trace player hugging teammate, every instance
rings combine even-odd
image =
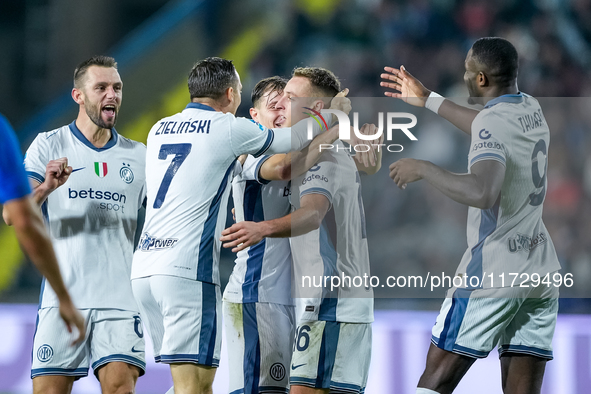
[[[35,392],[70,393],[74,380],[86,375],[91,362],[104,393],[131,392],[145,367],[141,313],[153,341],[156,362],[169,363],[176,394],[210,393],[220,357],[222,302],[219,273],[219,255],[222,244],[239,254],[222,300],[229,352],[230,393],[364,393],[371,359],[373,296],[371,288],[308,289],[291,285],[301,275],[369,276],[369,258],[359,171],[373,174],[382,166],[380,150],[367,166],[352,157],[337,138],[340,131],[326,112],[327,127],[313,127],[313,141],[308,141],[306,113],[320,114],[327,109],[351,110],[334,73],[318,67],[297,68],[289,81],[276,76],[259,81],[252,93],[251,120],[234,116],[241,101],[242,84],[232,61],[210,57],[194,65],[187,80],[191,100],[183,111],[158,121],[148,133],[147,147],[119,136],[114,127],[121,100],[122,84],[113,58],[94,57],[76,68],[72,96],[80,108],[75,122],[38,136],[29,148],[25,164],[34,187],[33,199],[44,208],[66,285],[86,321],[85,343],[69,348],[67,336],[51,329],[59,320],[58,297],[48,285],[42,292],[32,371]],[[521,272],[552,273],[560,268],[551,240],[541,218],[547,179],[531,161],[546,163],[550,135],[537,100],[517,90],[517,51],[508,41],[496,37],[476,40],[466,57],[464,78],[473,101],[485,105],[481,111],[461,107],[430,91],[404,69],[387,68],[382,85],[395,91],[385,94],[434,111],[472,137],[468,174],[453,174],[427,161],[403,159],[390,165],[390,176],[401,189],[422,178],[454,200],[469,206],[468,247],[456,274],[480,276],[480,287],[451,288],[434,328],[425,371],[418,384],[417,393],[451,393],[475,360],[486,356],[495,345],[499,347],[505,393],[540,393],[546,360],[552,359],[551,343],[558,309],[557,291],[554,287],[499,288],[483,282],[483,272],[501,273],[518,266]],[[546,240],[535,247],[514,254],[506,247],[518,233]],[[146,216],[141,241],[132,257],[137,214],[146,197]],[[227,201],[232,190],[237,223],[224,231]],[[524,131],[521,119],[537,114],[537,126]],[[332,144],[342,149],[319,151],[320,144]],[[61,290],[62,309],[68,309],[68,299]],[[66,321],[80,320],[70,308]]]

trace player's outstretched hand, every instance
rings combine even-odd
[[[423,161],[409,158],[405,158],[397,161],[391,164],[389,168],[390,172],[389,175],[400,189],[405,189],[408,183],[414,182],[422,179],[421,172],[421,168]]]
[[[59,311],[62,318],[66,325],[68,332],[73,333],[73,327],[75,327],[77,331],[77,335],[76,339],[72,342],[72,346],[81,342],[82,342],[85,337],[85,321],[83,317],[79,311],[75,307],[69,298],[68,300],[61,300],[60,302]]]
[[[351,145],[363,145],[370,146],[371,149],[366,152],[357,152],[354,157],[358,162],[363,164],[365,167],[376,166],[377,156],[376,151],[383,142],[384,138],[383,131],[380,137],[372,140],[364,140],[356,136],[352,130],[351,133]],[[365,124],[359,129],[359,133],[363,135],[375,135],[377,131],[377,126],[374,124]]]
[[[385,73],[380,74],[381,78],[387,80],[381,82],[379,85],[394,90],[383,92],[387,96],[401,99],[411,105],[419,107],[424,107],[427,99],[431,92],[417,79],[408,72],[403,65],[399,69],[388,67],[384,67]]]
[[[222,231],[222,236],[220,239],[223,243],[223,248],[232,248],[232,252],[236,253],[248,247],[259,243],[264,237],[260,223],[247,221],[243,221],[233,225],[230,227]]]
[[[345,89],[338,93],[331,101],[331,105],[329,109],[334,109],[342,111],[348,115],[352,109],[351,103],[350,99],[346,97],[349,93],[349,89],[345,87]]]
[[[51,191],[55,190],[66,182],[72,172],[73,168],[70,166],[68,166],[68,159],[65,157],[59,158],[61,159],[52,160],[47,164],[46,169],[45,180],[44,185]]]

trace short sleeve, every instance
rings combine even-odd
[[[271,181],[260,178],[259,171],[264,162],[268,160],[272,156],[266,155],[256,158],[250,155],[249,155],[244,163],[242,168],[241,179],[246,181],[247,180],[254,180],[261,184],[267,184]]]
[[[48,149],[47,148],[47,133],[40,133],[31,144],[27,150],[24,163],[26,172],[28,177],[35,180],[40,183],[43,183],[45,179],[45,173],[47,164],[50,160],[47,156]]]
[[[338,173],[336,163],[329,161],[321,161],[315,166],[309,169],[308,171],[299,182],[300,199],[307,194],[321,194],[327,197],[327,198],[332,206],[333,198],[338,188],[338,181],[337,177]]]
[[[0,179],[3,179],[0,183],[0,203],[3,204],[8,201],[24,197],[30,194],[31,190],[23,165],[23,160],[15,134],[7,120],[0,114]]]
[[[228,115],[230,119],[230,137],[231,147],[235,155],[239,156],[243,154],[250,154],[257,158],[264,153],[265,153],[273,141],[274,135],[273,130],[267,128],[248,119],[231,117]]]
[[[485,113],[480,113],[475,119],[472,125],[471,134],[471,145],[468,157],[469,164],[468,167],[469,168],[476,163],[483,160],[495,160],[505,165],[507,153],[506,144],[508,143],[504,128],[504,124],[500,121],[496,115],[487,112]]]

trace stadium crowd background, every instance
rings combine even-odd
[[[30,0],[19,2],[0,1],[0,45],[5,55],[0,59],[1,111],[13,122],[25,149],[36,132],[45,131],[72,120],[76,106],[68,101],[72,70],[80,60],[101,52],[117,57],[126,93],[117,130],[131,138],[144,141],[150,126],[161,117],[181,110],[188,100],[185,77],[193,61],[213,55],[234,59],[245,87],[239,115],[248,116],[251,89],[258,80],[271,75],[289,76],[293,67],[307,65],[322,66],[334,71],[354,97],[383,97],[379,76],[383,67],[403,64],[427,86],[447,96],[467,96],[463,83],[463,60],[473,41],[482,36],[502,36],[513,42],[520,54],[519,89],[540,98],[552,132],[549,159],[548,188],[545,205],[545,221],[564,269],[582,284],[591,282],[591,157],[587,153],[591,145],[591,98],[591,0],[512,0],[488,1],[420,0],[398,1],[374,0],[220,0],[214,1],[108,0],[77,2],[73,0]],[[387,166],[403,155],[427,159],[459,173],[466,170],[469,138],[443,122],[428,116],[417,127],[418,142],[407,146],[403,154],[385,153],[381,172],[363,184],[372,262],[390,262],[373,266],[373,275],[390,276],[392,266],[406,267],[404,274],[453,271],[466,247],[466,208],[449,200],[424,183],[415,185],[402,192],[388,179]],[[39,291],[40,278],[30,263],[22,263],[3,224],[0,238],[0,302],[35,302]],[[431,300],[407,299],[376,299],[377,308],[438,309],[443,292]],[[561,312],[591,312],[591,304],[584,298],[561,299]],[[226,281],[232,267],[233,254],[224,252],[221,269],[222,281]],[[580,297],[586,294],[566,290],[568,297]]]

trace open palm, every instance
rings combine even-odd
[[[403,66],[399,69],[388,67],[384,67],[385,73],[381,73],[381,78],[385,80],[380,83],[380,85],[393,90],[384,92],[385,95],[389,97],[399,98],[411,105],[419,107],[424,107],[427,98],[431,92],[417,79],[413,76]]]

